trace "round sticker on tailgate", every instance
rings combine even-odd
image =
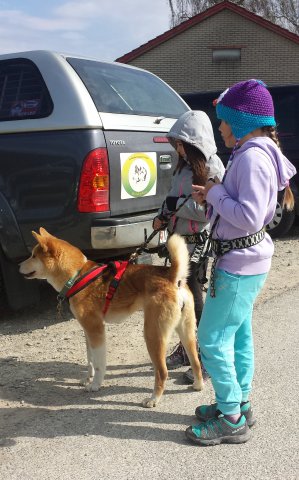
[[[127,198],[147,196],[156,194],[157,167],[156,164],[156,153],[152,152],[144,152],[138,153],[121,154],[121,174],[122,186],[121,197],[122,199]]]

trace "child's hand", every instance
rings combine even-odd
[[[206,184],[205,186],[192,185],[193,190],[192,197],[196,202],[202,205],[206,200],[207,192],[217,184],[220,184],[221,182],[217,176],[213,177],[215,178],[210,178]]]
[[[205,188],[204,186],[192,185],[193,190],[192,195],[193,200],[200,204],[201,205],[203,205],[205,201]]]
[[[166,222],[162,222],[160,218],[158,217],[160,216],[158,216],[154,218],[152,226],[153,228],[153,230],[160,230],[165,223]]]
[[[205,186],[205,197],[210,189],[214,187],[216,184],[220,184],[221,182],[216,175],[214,178],[209,178],[208,181]]]
[[[169,218],[162,214],[156,216],[153,220],[152,226],[153,230],[161,230],[166,228],[169,221]]]

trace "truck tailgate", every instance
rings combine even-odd
[[[105,134],[108,151],[110,172],[110,206],[111,216],[127,215],[145,212],[157,209],[161,206],[171,183],[172,171],[176,162],[176,153],[165,138],[165,132],[106,131]]]

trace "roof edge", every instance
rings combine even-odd
[[[234,12],[262,26],[267,29],[272,31],[298,44],[299,44],[299,35],[288,31],[288,30],[267,20],[256,14],[227,0],[221,2],[194,16],[142,45],[115,60],[117,62],[126,63],[131,61],[161,44],[208,18],[226,9]]]

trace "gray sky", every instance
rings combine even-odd
[[[167,0],[6,0],[0,0],[0,53],[6,53],[29,50],[42,49],[61,51],[94,57],[103,60],[112,61],[116,58],[138,47],[142,44],[163,33],[170,28],[170,12]]]

